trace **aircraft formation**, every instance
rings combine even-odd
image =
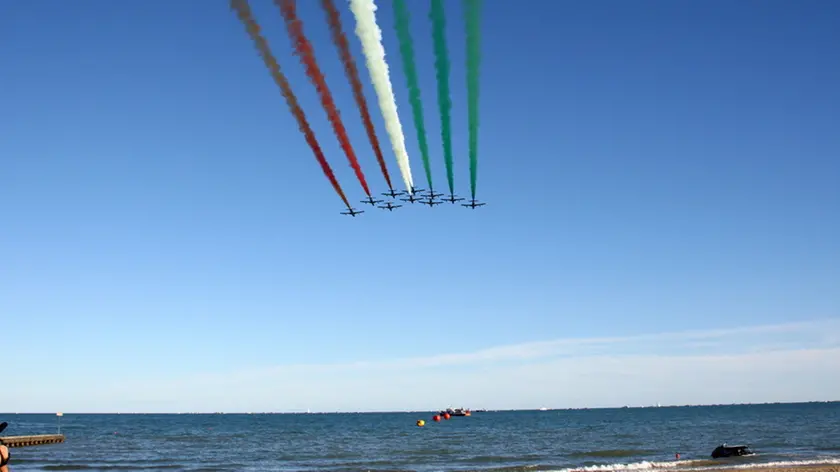
[[[391,147],[405,190],[395,191],[372,120],[357,66],[349,47],[349,41],[342,25],[341,14],[333,0],[320,0],[333,42],[352,90],[355,103],[369,143],[388,189],[381,194],[389,201],[374,198],[323,73],[319,67],[314,48],[305,33],[303,24],[297,12],[297,0],[273,0],[281,14],[294,51],[316,91],[335,135],[345,156],[366,196],[361,202],[389,212],[404,206],[396,201],[433,207],[447,203],[475,210],[485,204],[476,200],[478,144],[478,113],[480,46],[480,18],[481,0],[463,0],[466,59],[468,154],[469,158],[470,200],[455,196],[451,111],[452,103],[449,80],[450,65],[446,32],[446,17],[443,0],[427,0],[437,88],[437,107],[440,115],[442,151],[448,186],[448,197],[434,190],[429,149],[410,24],[410,13],[407,0],[393,0],[394,23],[417,141],[429,191],[415,188],[401,121],[398,112],[381,32],[376,19],[377,7],[374,0],[348,0],[350,12],[355,20],[355,34],[361,45],[364,60]],[[361,215],[365,211],[353,208],[324,154],[307,117],[252,13],[248,0],[229,0],[231,8],[243,24],[272,78],[280,90],[298,126],[325,176],[346,207],[340,214],[354,217]]]
[[[397,192],[392,189],[388,192],[381,193],[384,197],[389,197],[393,200],[397,199],[412,204],[416,203],[425,205],[432,207],[446,203],[455,204],[466,199],[457,197],[453,194],[446,198],[440,198],[445,194],[413,188],[409,191],[401,191]],[[360,202],[366,204],[385,210],[391,211],[404,206],[401,204],[395,204],[391,201],[377,200],[370,196]],[[468,203],[461,203],[461,206],[473,209],[483,206],[486,203],[482,203],[472,198]],[[349,207],[347,211],[342,211],[341,214],[354,217],[365,212],[364,210],[357,210]],[[385,202],[383,206],[377,204]]]

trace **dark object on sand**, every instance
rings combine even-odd
[[[714,459],[740,456],[753,455],[754,453],[750,450],[748,445],[740,445],[730,446],[723,444],[714,449],[711,455]]]

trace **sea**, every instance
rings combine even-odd
[[[65,414],[60,420],[65,443],[13,449],[10,472],[39,471],[119,471],[142,470],[183,471],[374,471],[378,472],[487,471],[498,472],[660,470],[700,470],[724,466],[747,469],[763,465],[840,464],[840,402],[819,403],[521,411],[488,411],[437,422],[432,421],[433,412],[387,413],[218,414]],[[48,434],[57,432],[59,418],[54,414],[0,414],[0,420],[10,423],[4,435]],[[712,449],[721,444],[748,444],[756,454],[748,457],[711,460]],[[415,425],[421,418],[427,423],[422,428]]]

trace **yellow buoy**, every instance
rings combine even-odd
[[[422,420],[417,420],[416,425],[419,427],[423,427],[425,425],[425,421],[421,419]]]

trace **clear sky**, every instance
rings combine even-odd
[[[478,197],[489,204],[473,212],[458,206],[404,207],[389,213],[371,207],[361,218],[347,218],[239,21],[224,1],[94,0],[63,2],[36,0],[0,3],[0,335],[4,359],[0,411],[361,410],[470,406],[487,408],[838,399],[840,299],[840,67],[840,3],[824,1],[486,1],[483,16]],[[253,8],[343,187],[354,202],[364,197],[283,28],[280,11],[267,0],[251,0]],[[376,192],[386,191],[318,2],[300,1],[299,12],[369,182]],[[427,1],[409,0],[436,190],[446,188]],[[447,1],[457,194],[468,196],[465,42],[460,2]],[[380,1],[379,18],[415,183],[425,182],[389,2]],[[338,2],[393,181],[401,182],[346,2]],[[736,335],[719,332],[732,327],[752,327]]]

